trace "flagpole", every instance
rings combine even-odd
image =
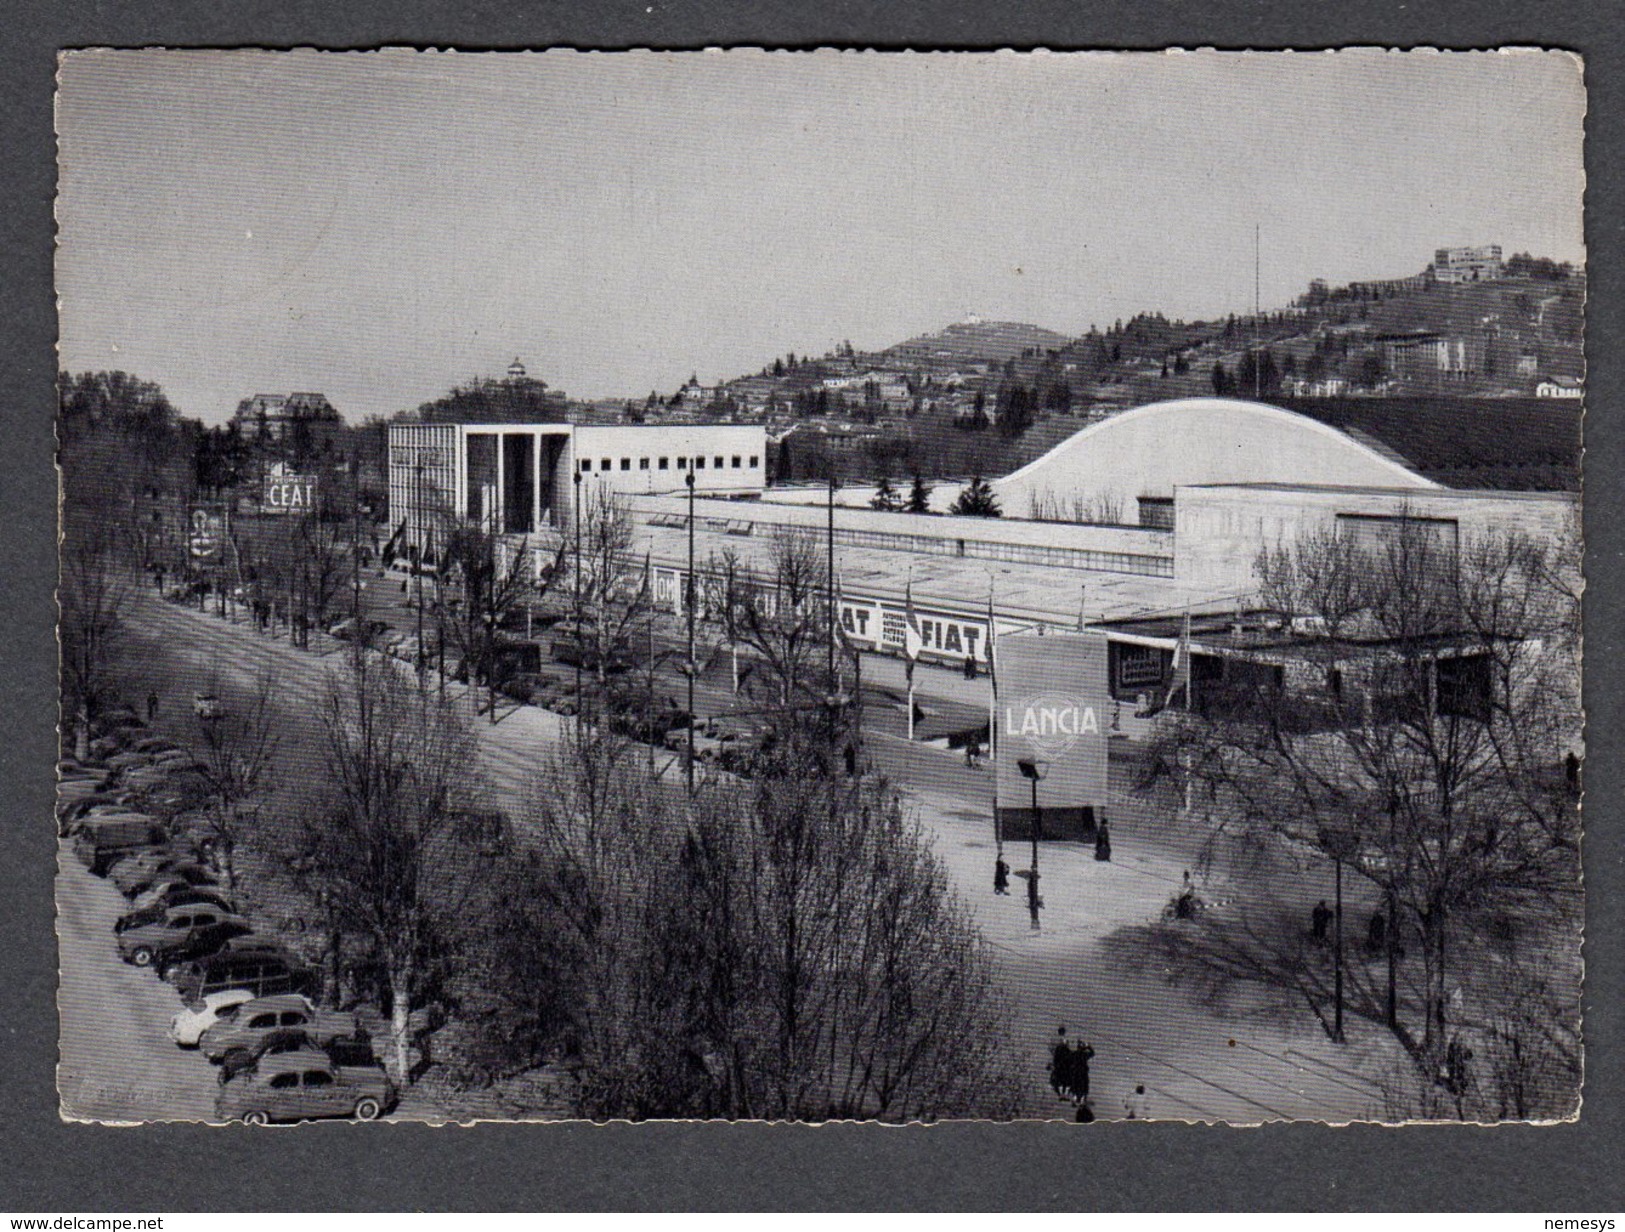
[[[911,563],[906,583],[905,596],[905,654],[906,662],[905,673],[907,685],[907,738],[912,744],[915,734],[915,714],[914,689],[915,661],[918,651],[915,642],[917,627],[912,601],[912,567]]]
[[[997,705],[997,681],[995,655],[996,649],[996,627],[994,609],[995,580],[991,570],[989,571],[987,653],[989,684],[989,757],[993,770],[991,777],[992,808],[994,824],[996,851],[1002,858],[1002,827],[999,816],[998,787],[998,745],[996,717]]]

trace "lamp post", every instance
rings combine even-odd
[[[684,599],[686,617],[687,739],[685,746],[685,775],[686,789],[691,796],[694,792],[695,688],[695,477],[692,460],[684,478],[687,489],[687,566]]]
[[[838,617],[836,610],[834,556],[834,498],[839,484],[832,465],[828,483],[827,516],[827,573],[826,578],[828,614],[827,645],[827,674],[832,692],[836,689],[835,668],[836,623]]]
[[[1343,914],[1342,892],[1343,878],[1343,862],[1354,855],[1359,840],[1351,831],[1327,827],[1319,831],[1322,845],[1332,857],[1334,864],[1334,1019],[1332,1037],[1335,1042],[1344,1042]]]
[[[414,558],[414,565],[416,596],[416,646],[415,661],[418,686],[420,693],[424,690],[425,676],[425,660],[423,652],[423,601],[422,578],[424,552],[422,543],[424,526],[422,485],[425,462],[425,451],[420,448],[416,456],[415,471],[416,476],[414,501],[418,527],[415,537],[418,541]]]
[[[573,597],[573,616],[575,644],[575,700],[578,735],[582,731],[583,711],[582,680],[582,659],[584,648],[582,621],[581,570],[581,504],[582,474],[579,463],[572,451],[573,483],[573,511],[572,520],[574,540]]]
[[[1039,911],[1041,904],[1038,890],[1039,876],[1039,840],[1041,829],[1041,816],[1038,798],[1038,783],[1046,776],[1048,765],[1046,761],[1034,759],[1022,759],[1017,762],[1019,771],[1031,783],[1031,803],[1032,815],[1030,875],[1028,881],[1028,902],[1032,926],[1035,930],[1039,924]]]

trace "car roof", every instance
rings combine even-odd
[[[298,1009],[303,1010],[311,1008],[305,998],[296,994],[276,994],[270,996],[260,997],[244,1003],[244,1007],[251,1015],[260,1011]]]
[[[335,1069],[330,1059],[324,1053],[307,1049],[285,1053],[271,1054],[261,1057],[258,1063],[258,1073],[261,1078],[269,1078],[283,1072],[299,1072],[313,1068],[330,1070]]]
[[[243,989],[222,989],[206,994],[203,999],[205,1008],[219,1009],[233,1003],[241,1004],[254,999],[254,995],[251,990]]]

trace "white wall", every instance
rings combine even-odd
[[[1454,519],[1464,542],[1477,535],[1519,531],[1551,543],[1565,535],[1577,510],[1577,498],[1567,493],[1517,493],[1436,489],[1432,490],[1376,489],[1323,490],[1287,487],[1201,486],[1180,489],[1176,495],[1176,578],[1218,594],[1249,593],[1256,589],[1255,562],[1261,548],[1286,545],[1300,536],[1333,527],[1339,513]]]
[[[766,484],[766,435],[761,425],[583,425],[575,427],[569,468],[573,474],[583,459],[592,462],[585,478],[623,492],[641,493],[686,491],[686,470],[678,469],[677,458],[704,457],[705,466],[694,470],[697,491],[760,491]],[[602,462],[610,458],[612,470],[603,471]],[[723,469],[717,469],[715,462],[720,455],[724,460]],[[667,458],[667,469],[659,469],[659,459]],[[631,469],[621,470],[622,459],[629,461]],[[735,456],[741,460],[738,469],[731,464]],[[647,459],[647,470],[640,465]]]

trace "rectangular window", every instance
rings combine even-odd
[[[1174,502],[1172,498],[1150,497],[1138,497],[1139,517],[1139,525],[1144,528],[1171,531],[1175,529],[1174,512]]]
[[[650,469],[650,459],[647,457],[641,457],[639,460],[639,470],[646,470]]]
[[[630,471],[631,467],[631,459],[624,457],[620,461],[620,467],[621,471]]]
[[[1339,513],[1336,517],[1339,536],[1365,551],[1386,552],[1402,548],[1422,555],[1422,559],[1431,554],[1451,563],[1456,559],[1459,531],[1456,519]]]
[[[717,469],[721,469],[724,467],[725,461],[723,456],[716,456],[714,459],[714,467]]]
[[[695,469],[704,469],[705,465],[705,460],[704,456],[696,456],[694,460]]]
[[[662,456],[658,460],[658,469],[663,470],[663,471],[669,469],[667,457]]]
[[[732,455],[732,467],[735,469],[740,469],[742,460],[741,456],[737,455]]]
[[[612,459],[606,457],[601,459],[600,470],[604,472],[610,471],[612,468]]]
[[[687,458],[684,456],[679,456],[676,460],[676,469],[683,470],[687,469]]]
[[[1490,721],[1493,686],[1493,670],[1491,656],[1486,653],[1438,660],[1436,664],[1436,707],[1439,715],[1469,718],[1485,724]]]
[[[749,466],[753,468],[757,467],[759,463],[759,457],[756,455],[751,455],[749,459]]]
[[[583,459],[580,463],[580,470],[584,473],[591,471],[591,463],[590,459]]]

